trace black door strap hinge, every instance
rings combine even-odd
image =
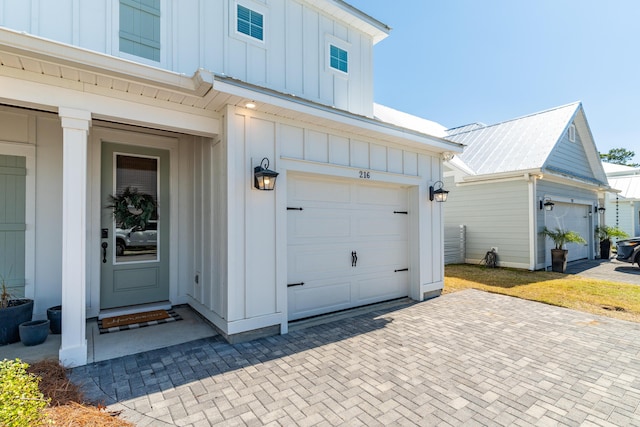
[[[287,207],[287,210],[296,210],[301,211],[304,209],[301,207]]]
[[[303,286],[304,284],[304,282],[300,282],[300,283],[287,284],[287,288],[288,287]]]

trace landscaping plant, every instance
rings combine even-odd
[[[8,427],[24,427],[37,426],[42,424],[45,416],[43,411],[49,402],[40,391],[38,386],[39,378],[27,372],[28,364],[21,361],[20,359],[10,360],[6,359],[0,362],[0,425]]]

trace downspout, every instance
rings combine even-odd
[[[525,176],[528,180],[529,204],[530,202],[529,217],[529,261],[529,270],[534,272],[536,264],[537,244],[537,235],[536,230],[538,229],[537,218],[538,217],[537,212],[538,204],[536,199],[537,189],[537,175],[526,174]]]

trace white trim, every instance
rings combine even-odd
[[[268,20],[269,8],[265,4],[261,4],[251,0],[236,0],[231,3],[232,5],[231,9],[229,12],[229,36],[240,41],[253,44],[262,48],[266,48],[268,44],[268,35],[267,31],[268,27]],[[238,18],[237,13],[238,5],[257,13],[261,14],[263,19],[263,27],[262,25],[263,36],[262,40],[238,31]]]
[[[35,299],[35,251],[36,245],[35,241],[36,229],[36,146],[31,144],[0,141],[0,155],[6,155],[26,157],[25,217],[25,263],[24,268],[25,278],[25,285],[24,292],[26,298]],[[30,133],[30,137],[35,136],[35,133]],[[34,313],[39,311],[35,306]]]
[[[337,76],[343,78],[348,78],[352,67],[351,58],[352,60],[351,44],[330,34],[325,34],[324,52],[325,70],[332,73]],[[331,66],[331,54],[330,49],[332,45],[346,52],[347,52],[347,72],[335,68]]]

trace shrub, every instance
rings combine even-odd
[[[10,427],[19,427],[36,426],[42,424],[44,417],[44,408],[48,405],[48,401],[39,390],[38,386],[39,378],[26,372],[28,365],[19,359],[11,360],[6,359],[0,362],[0,425]]]

